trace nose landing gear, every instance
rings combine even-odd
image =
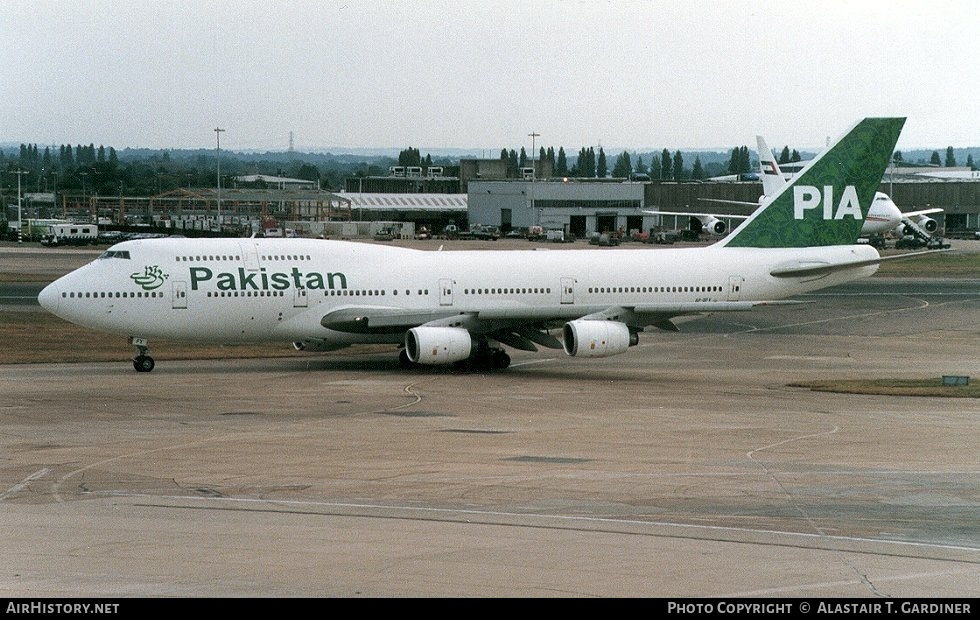
[[[136,348],[136,355],[133,360],[134,369],[138,372],[151,372],[155,366],[154,359],[147,354],[149,349],[147,340],[139,337],[130,337],[130,343]]]

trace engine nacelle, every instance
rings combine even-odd
[[[421,326],[407,330],[405,341],[405,349],[409,360],[414,363],[433,365],[447,364],[464,360],[470,357],[473,349],[472,339],[468,331],[462,328],[454,327],[431,327]]]
[[[712,216],[709,216],[702,219],[703,228],[712,234],[717,235],[724,235],[728,228],[726,222]]]
[[[623,353],[631,346],[638,343],[638,334],[631,334],[626,324],[620,322],[601,320],[575,320],[565,324],[563,328],[563,347],[568,356],[591,357],[606,357]]]
[[[936,232],[938,229],[938,222],[931,218],[924,216],[919,216],[915,223],[927,232],[932,233]]]
[[[918,216],[912,219],[912,220],[916,226],[929,233],[935,233],[938,229],[938,222],[931,218],[924,216]],[[898,227],[899,234],[906,235],[911,235],[916,233],[913,227],[906,224],[903,224]]]

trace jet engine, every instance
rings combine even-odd
[[[728,228],[726,222],[712,216],[706,216],[702,220],[703,229],[715,235],[724,235]]]
[[[563,328],[563,347],[568,356],[593,357],[606,357],[623,353],[630,347],[638,343],[638,334],[631,334],[626,324],[620,322],[600,320],[575,320],[565,324]]]
[[[433,365],[446,364],[464,360],[471,356],[473,349],[473,342],[469,333],[466,329],[455,327],[431,327],[421,326],[407,330],[405,341],[405,350],[409,360],[414,363]]]
[[[935,220],[926,216],[919,216],[915,221],[917,225],[929,233],[935,233],[938,229],[938,222]]]

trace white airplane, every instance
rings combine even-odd
[[[220,343],[278,341],[309,351],[328,351],[359,343],[401,344],[400,359],[405,365],[471,363],[480,368],[506,368],[511,360],[503,345],[532,352],[538,345],[563,350],[571,357],[604,357],[625,353],[648,325],[674,331],[673,316],[744,310],[773,303],[800,303],[786,298],[872,275],[882,259],[874,247],[854,244],[904,123],[905,118],[869,118],[862,120],[765,203],[731,235],[705,248],[476,251],[428,251],[344,241],[281,238],[155,239],[125,241],[112,246],[97,259],[49,284],[38,296],[41,306],[63,319],[86,327],[127,336],[136,350],[135,370],[148,373],[155,365],[147,350],[150,338]],[[561,328],[561,340],[549,332]]]
[[[880,191],[876,194],[860,231],[860,235],[882,234],[892,231],[899,235],[916,235],[928,240],[928,234],[938,231],[938,222],[927,215],[942,212],[942,208],[933,208],[903,213],[888,195]],[[772,153],[762,136],[757,136],[757,146],[760,163],[760,176],[763,187],[763,194],[757,203],[718,199],[702,199],[706,201],[751,206],[763,203],[767,198],[775,195],[788,181],[793,175],[782,172]],[[728,223],[723,219],[744,220],[750,216],[680,212],[646,211],[651,214],[674,215],[685,215],[700,220],[702,229],[718,236],[723,235],[728,231]]]

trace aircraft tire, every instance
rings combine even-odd
[[[490,362],[491,368],[500,370],[505,369],[509,366],[511,359],[509,355],[504,350],[496,350],[491,355]]]
[[[149,356],[141,355],[134,358],[133,363],[134,367],[137,372],[151,372],[155,366],[155,361]]]

